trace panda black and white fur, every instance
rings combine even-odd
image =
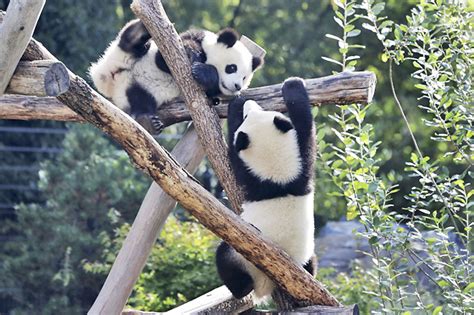
[[[172,77],[170,71],[156,45],[151,38],[143,23],[138,20],[132,20],[119,33],[116,39],[110,43],[104,54],[97,62],[92,64],[89,71],[95,85],[102,94],[112,100],[114,104],[136,118],[141,115],[155,115],[157,107],[180,95],[179,90]],[[220,94],[229,95],[234,95],[247,88],[252,78],[254,71],[264,63],[262,58],[253,56],[240,40],[238,34],[233,29],[224,29],[217,34],[203,30],[189,30],[180,35],[192,65],[192,73],[197,82],[201,84],[210,98]]]
[[[312,258],[314,250],[313,187],[313,170],[315,155],[315,129],[311,112],[310,104],[303,80],[295,77],[285,80],[282,90],[289,117],[274,111],[265,111],[254,101],[238,97],[231,102],[228,115],[229,155],[238,184],[243,187],[244,197],[242,218],[257,228],[264,236],[278,245],[309,272],[314,275]],[[216,262],[219,275],[225,284],[237,299],[249,294],[253,289],[257,298],[262,298],[271,294],[275,284],[262,272],[244,258],[226,243],[222,242],[216,251]]]

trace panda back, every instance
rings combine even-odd
[[[131,73],[133,81],[138,83],[141,87],[150,93],[155,99],[158,106],[175,98],[180,95],[180,91],[173,78],[170,74],[160,69],[156,64],[155,58],[158,51],[157,46],[152,42],[148,52],[133,65]]]

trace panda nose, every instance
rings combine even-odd
[[[240,86],[242,85],[236,84],[235,85],[235,89],[238,91],[240,91],[242,87]]]

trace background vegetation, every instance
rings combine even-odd
[[[277,83],[289,76],[316,77],[353,69],[374,71],[378,81],[374,103],[369,106],[356,105],[328,106],[317,111],[319,158],[317,163],[316,214],[318,224],[347,217],[360,219],[366,230],[360,235],[368,240],[373,266],[368,271],[355,264],[351,274],[336,274],[324,269],[319,276],[344,303],[358,303],[365,312],[410,314],[468,313],[473,311],[472,202],[473,125],[472,90],[473,51],[472,36],[472,7],[464,1],[394,1],[264,0],[260,1],[232,0],[164,1],[167,12],[179,32],[194,26],[216,31],[231,25],[267,49],[266,65],[254,78],[253,86]],[[0,149],[11,146],[60,147],[57,153],[26,154],[2,151],[0,165],[11,170],[0,174],[0,184],[26,183],[35,189],[20,193],[6,189],[0,190],[0,203],[17,203],[14,213],[2,218],[0,229],[6,240],[0,244],[0,312],[19,314],[32,312],[82,314],[90,307],[107,273],[149,184],[149,180],[132,167],[127,156],[105,137],[89,126],[39,122],[0,121],[0,127],[34,126],[67,129],[67,133],[38,135],[4,133],[0,134]],[[200,294],[218,285],[213,263],[213,249],[217,241],[194,222],[185,216],[169,221],[154,250],[129,302],[135,309],[164,310]],[[74,71],[84,76],[91,61],[95,61],[123,24],[132,17],[127,1],[97,1],[48,0],[34,36]],[[34,165],[40,170],[32,172],[11,171],[12,165]],[[424,274],[429,283],[420,283],[419,274]],[[0,9],[5,9],[9,1],[2,0]],[[166,131],[172,135],[180,130],[176,128]]]

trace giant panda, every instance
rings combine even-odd
[[[136,119],[142,116],[154,117],[154,122],[159,124],[159,120],[155,116],[157,107],[180,95],[179,90],[172,77],[169,69],[157,47],[143,24],[140,20],[132,20],[120,31],[116,39],[112,41],[100,59],[91,65],[89,72],[94,84],[100,93],[112,100],[115,105],[132,115]],[[263,58],[254,56],[239,39],[239,35],[232,29],[228,28],[222,30],[217,34],[203,30],[189,30],[180,35],[192,65],[192,73],[197,82],[201,84],[210,98],[220,94],[229,95],[234,95],[247,88],[252,78],[254,71],[263,64]],[[159,129],[160,125],[154,128]]]
[[[313,175],[313,168],[315,156],[315,129],[311,112],[310,104],[303,80],[296,78],[290,78],[285,81],[282,88],[283,97],[289,114],[289,118],[281,113],[263,110],[255,101],[237,97],[230,103],[228,111],[228,129],[229,159],[238,184],[243,188],[244,198],[242,218],[258,229],[262,235],[275,243],[292,257],[296,263],[300,264],[309,272],[314,275],[314,262]],[[274,283],[263,273],[226,243],[222,242],[218,247],[216,253],[216,262],[218,273],[224,283],[236,298],[241,298],[253,291],[258,300],[266,298],[274,289]]]

